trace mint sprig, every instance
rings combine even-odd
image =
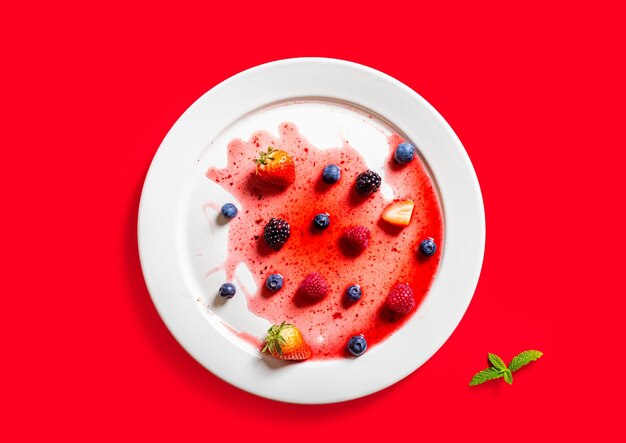
[[[542,356],[542,352],[534,350],[528,350],[521,353],[514,357],[508,367],[500,357],[495,354],[488,353],[488,359],[491,365],[490,367],[477,373],[472,379],[469,384],[471,387],[493,379],[504,378],[505,383],[512,384],[513,382],[512,373],[531,362],[536,360]]]
[[[496,379],[502,377],[503,375],[501,371],[494,367],[490,367],[476,374],[472,379],[470,383],[470,387],[471,386],[477,385],[485,382],[489,380]]]
[[[488,358],[491,365],[501,371],[506,371],[507,367],[503,360],[498,356],[496,354],[488,353]]]
[[[544,354],[542,352],[535,350],[529,350],[521,353],[514,357],[509,365],[509,368],[511,371],[515,371],[531,362],[536,360]]]
[[[503,372],[503,377],[506,383],[507,383],[511,385],[513,382],[512,372],[508,369]]]

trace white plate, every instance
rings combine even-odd
[[[166,136],[155,156],[145,181],[139,211],[139,248],[143,272],[153,302],[168,328],[183,347],[206,368],[227,382],[260,396],[295,403],[331,403],[365,396],[395,383],[419,367],[439,349],[456,328],[468,306],[476,286],[482,264],[485,240],[484,208],[477,178],[464,148],[450,127],[431,105],[411,89],[391,77],[361,65],[333,59],[302,58],[274,62],[253,68],[228,79],[205,94],[184,113]],[[341,135],[349,134],[365,141],[356,145],[369,162],[376,163],[379,147],[375,136],[395,129],[416,143],[438,189],[444,216],[445,245],[439,270],[429,293],[411,319],[392,336],[357,359],[338,359],[289,364],[262,357],[254,347],[234,334],[233,329],[261,337],[269,322],[248,312],[244,297],[235,297],[225,305],[214,297],[224,274],[217,273],[207,276],[207,271],[225,258],[228,227],[217,224],[214,217],[207,217],[205,202],[227,202],[228,194],[204,176],[208,165],[226,165],[226,142],[235,137],[246,139],[253,130],[263,129],[276,132],[278,121],[293,121],[313,144],[338,146]],[[254,285],[245,277],[245,268],[240,275],[243,285]],[[372,114],[374,119],[363,119],[363,112]]]

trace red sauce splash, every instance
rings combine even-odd
[[[243,262],[248,266],[259,289],[257,293],[246,294],[249,310],[273,323],[286,321],[298,327],[313,350],[313,359],[325,359],[347,356],[346,342],[354,334],[364,334],[370,347],[382,341],[408,320],[415,311],[401,318],[384,309],[384,301],[391,287],[398,282],[408,282],[414,291],[418,307],[431,285],[440,261],[443,236],[443,219],[435,188],[419,158],[407,165],[397,165],[393,159],[393,151],[402,138],[395,134],[389,137],[390,155],[385,168],[384,182],[390,185],[397,199],[409,198],[416,203],[411,224],[404,229],[390,226],[379,218],[388,203],[379,191],[368,197],[359,196],[354,190],[355,176],[368,168],[362,156],[346,142],[340,147],[322,150],[315,147],[299,133],[294,124],[284,123],[279,126],[279,138],[265,131],[258,131],[247,141],[236,139],[228,143],[228,163],[225,169],[210,168],[205,175],[235,196],[242,206],[238,216],[229,222],[228,254],[224,266],[228,279],[233,280],[237,266]],[[260,150],[266,150],[269,145],[292,154],[296,168],[296,179],[293,185],[284,190],[271,187],[256,180],[254,160]],[[345,228],[363,224],[373,233],[369,246],[360,256],[346,255],[341,248],[339,240]],[[319,272],[329,283],[331,290],[326,298],[315,304],[296,297],[296,291],[303,278],[311,272]],[[263,228],[271,217],[279,217],[289,221],[291,228],[291,237],[280,251],[273,251],[263,242]],[[342,177],[336,184],[328,185],[321,180],[322,168],[331,162],[342,168]],[[436,254],[428,258],[420,257],[416,252],[419,242],[426,237],[433,237],[438,247]],[[286,282],[282,290],[272,293],[265,288],[265,278],[272,273],[281,273]],[[314,215],[324,212],[330,213],[331,226],[322,232],[310,228]],[[360,284],[363,297],[356,303],[347,302],[345,291],[350,284]]]

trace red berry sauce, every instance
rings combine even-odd
[[[415,311],[403,316],[391,313],[384,306],[385,299],[395,282],[409,283],[415,294],[417,308],[426,294],[435,276],[441,257],[443,234],[443,217],[436,192],[422,162],[417,158],[407,165],[397,165],[393,159],[394,148],[404,139],[395,134],[389,137],[390,152],[383,179],[393,190],[395,199],[411,199],[416,203],[410,225],[404,228],[391,226],[379,218],[389,202],[379,191],[368,197],[359,196],[354,189],[355,177],[368,168],[362,156],[345,141],[342,147],[319,150],[300,134],[294,124],[284,123],[280,125],[278,138],[265,131],[258,131],[247,141],[236,139],[228,143],[228,163],[225,169],[210,168],[205,175],[236,197],[242,208],[237,216],[229,222],[228,256],[224,266],[228,280],[233,280],[237,266],[244,262],[252,273],[258,287],[257,293],[246,294],[249,310],[275,324],[284,321],[297,325],[313,352],[313,359],[324,359],[348,356],[346,344],[351,335],[364,334],[370,347],[380,342],[400,327]],[[260,150],[266,150],[269,145],[288,152],[295,162],[296,182],[285,190],[261,183],[255,175],[255,160]],[[279,252],[271,249],[263,242],[263,228],[271,217],[279,217],[289,221],[292,235]],[[330,285],[329,295],[317,302],[298,298],[297,289],[301,281],[311,272],[319,272]],[[342,249],[341,235],[348,227],[364,225],[372,232],[368,248],[358,256]],[[322,168],[329,163],[340,165],[342,172],[341,179],[333,185],[325,184],[321,178]],[[272,273],[281,273],[285,280],[284,288],[274,294],[265,288],[265,278]],[[439,247],[432,257],[421,257],[417,251],[420,240],[431,236]],[[314,215],[325,212],[330,213],[330,226],[321,232],[311,227]],[[351,284],[359,284],[364,295],[355,303],[347,301],[345,290]]]

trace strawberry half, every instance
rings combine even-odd
[[[388,206],[383,212],[382,219],[391,224],[397,226],[408,226],[411,219],[414,207],[414,201],[406,199],[408,200],[395,201]]]
[[[260,157],[255,160],[256,166],[256,174],[264,182],[282,187],[286,187],[294,183],[295,179],[295,166],[292,158],[287,152],[275,149],[269,145],[267,152],[260,151]]]
[[[268,330],[268,334],[265,340],[265,345],[262,352],[269,351],[273,357],[285,360],[305,360],[311,357],[312,352],[309,346],[305,341],[300,331],[294,325],[283,322],[279,325],[272,325]]]

